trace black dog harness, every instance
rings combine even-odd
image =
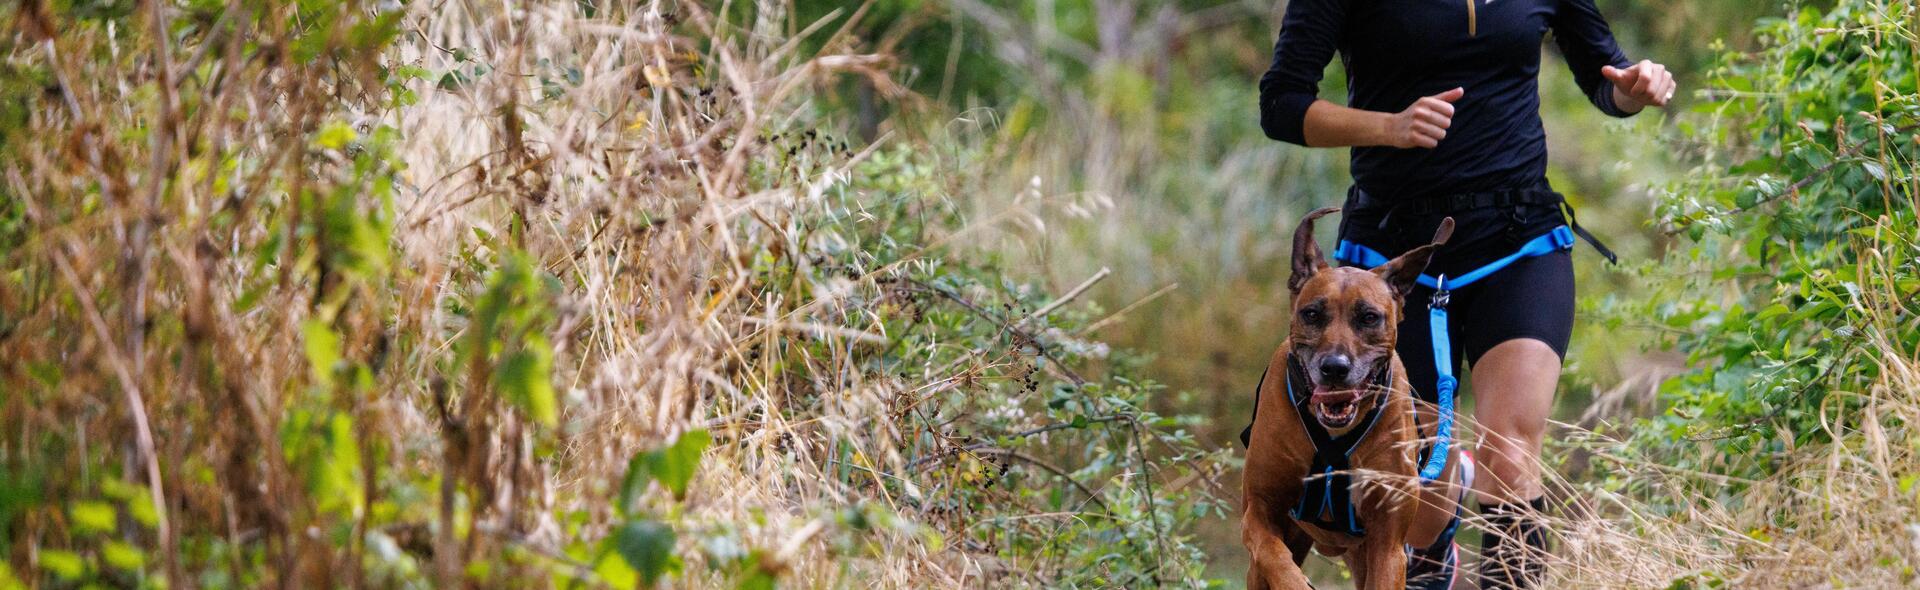
[[[1295,392],[1294,380],[1306,381],[1303,367],[1290,354],[1286,384],[1289,404],[1295,408],[1314,450],[1308,476],[1303,478],[1303,488],[1299,503],[1288,512],[1296,520],[1332,532],[1357,537],[1364,536],[1365,530],[1356,515],[1351,496],[1352,475],[1351,452],[1368,434],[1383,413],[1386,403],[1376,404],[1368,413],[1357,420],[1362,426],[1341,437],[1333,437],[1317,421],[1310,418],[1311,396],[1302,397]],[[1383,365],[1381,371],[1369,382],[1372,386],[1390,390],[1391,365]],[[1435,444],[1429,441],[1420,448],[1419,464],[1433,463]],[[1255,392],[1255,415],[1267,373],[1263,372]],[[1243,430],[1240,437],[1244,447],[1250,447],[1252,425]],[[1416,429],[1420,419],[1416,413]]]
[[[1298,396],[1294,383],[1296,379],[1305,381],[1304,369],[1290,354],[1286,383],[1289,402],[1294,406],[1314,449],[1314,453],[1308,476],[1304,478],[1300,502],[1289,512],[1295,520],[1332,532],[1358,537],[1365,535],[1365,530],[1356,516],[1351,491],[1352,475],[1351,452],[1377,423],[1387,404],[1383,400],[1358,419],[1359,426],[1342,436],[1334,437],[1316,420],[1310,418],[1311,396]],[[1391,365],[1383,364],[1376,377],[1369,382],[1371,386],[1386,390],[1390,389]]]

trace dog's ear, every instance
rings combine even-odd
[[[1410,292],[1438,249],[1448,241],[1454,228],[1454,222],[1452,217],[1443,219],[1430,243],[1413,249],[1372,270],[1377,275],[1387,282],[1399,296],[1404,297]]]
[[[1328,207],[1316,210],[1306,215],[1300,222],[1294,237],[1292,259],[1292,273],[1288,282],[1289,291],[1297,293],[1315,273],[1328,267],[1315,241],[1313,234],[1313,224],[1316,219],[1340,211],[1338,207]]]

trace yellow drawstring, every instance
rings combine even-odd
[[[1469,33],[1470,37],[1477,37],[1477,18],[1475,0],[1466,0],[1469,29]]]

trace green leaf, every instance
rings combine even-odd
[[[25,583],[19,580],[9,564],[4,561],[0,561],[0,590],[25,590],[27,587]]]
[[[616,510],[623,514],[631,510],[636,500],[645,490],[646,485],[651,481],[652,477],[647,461],[648,452],[637,453],[630,459],[627,472],[622,482],[620,493]]]
[[[101,482],[101,492],[108,497],[124,503],[128,514],[137,522],[149,528],[157,527],[158,513],[154,506],[149,489],[145,486],[127,483],[116,478],[108,478]]]
[[[1785,305],[1779,303],[1775,303],[1755,314],[1753,318],[1755,321],[1767,319],[1791,312],[1792,310]]]
[[[705,430],[693,430],[683,434],[665,448],[638,453],[630,460],[627,474],[622,484],[619,510],[630,510],[634,502],[645,490],[647,483],[657,479],[678,498],[684,498],[688,486],[697,469],[701,455],[711,443],[711,435]]]
[[[143,494],[127,500],[127,508],[130,515],[137,522],[148,528],[153,529],[157,528],[159,520],[159,515],[150,495],[145,494],[143,490]]]
[[[623,560],[639,574],[641,586],[651,587],[672,568],[675,535],[671,528],[664,524],[648,520],[628,521],[616,531],[613,539],[614,547]]]
[[[617,559],[609,558],[597,560],[593,569],[594,573],[606,586],[614,588],[634,588],[638,582],[638,574],[627,562],[624,558]]]
[[[1862,165],[1868,173],[1875,179],[1881,181],[1887,180],[1887,174],[1885,170],[1880,164],[1873,162],[1866,162]]]
[[[755,551],[746,559],[742,565],[744,573],[736,586],[736,590],[774,590],[777,586],[777,576],[766,567],[767,555],[761,551]]]
[[[75,502],[69,511],[75,527],[84,532],[97,533],[111,532],[116,529],[117,513],[113,505],[105,502],[89,501]]]
[[[543,338],[529,338],[528,348],[512,353],[501,363],[499,371],[499,381],[509,400],[526,412],[535,421],[550,428],[557,424],[557,410],[553,389],[550,382],[551,364],[550,348],[546,346]]]
[[[754,570],[743,577],[737,587],[740,590],[773,590],[777,588],[776,579],[772,574],[762,570]]]
[[[256,306],[269,287],[273,286],[273,283],[259,282],[247,288],[236,298],[231,307],[233,312],[237,314],[245,314]]]
[[[28,365],[29,374],[43,385],[50,388],[57,386],[63,380],[63,374],[60,366],[52,363],[36,361]]]
[[[652,474],[678,498],[684,497],[688,486],[697,469],[701,455],[711,442],[711,438],[707,430],[694,430],[682,434],[674,443],[660,453],[659,459],[652,464]]]
[[[316,319],[310,319],[302,324],[305,350],[314,381],[324,386],[331,386],[334,367],[340,360],[340,344],[338,335],[323,321]]]
[[[86,567],[85,563],[81,556],[76,553],[69,551],[49,549],[41,549],[38,558],[39,566],[45,570],[50,571],[63,580],[76,581],[85,573]]]
[[[352,500],[347,504],[356,505],[363,499],[356,492],[360,489],[359,479],[363,472],[361,468],[360,439],[356,434],[351,416],[343,412],[332,414],[327,425],[328,458],[326,464],[333,487],[340,495]]]
[[[319,147],[327,149],[339,149],[344,147],[358,136],[351,126],[343,122],[335,121],[325,125],[316,133],[314,144]]]
[[[145,554],[137,548],[131,545],[116,541],[109,541],[102,548],[101,556],[104,562],[109,566],[117,569],[131,571],[138,571],[145,567]]]

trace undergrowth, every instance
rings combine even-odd
[[[1671,186],[1657,209],[1657,227],[1681,240],[1665,257],[1638,270],[1639,292],[1610,301],[1609,326],[1653,322],[1693,368],[1659,387],[1656,416],[1606,425],[1581,441],[1596,458],[1590,480],[1569,489],[1604,525],[1570,523],[1570,580],[1585,583],[1686,588],[1751,587],[1907,587],[1916,582],[1913,532],[1920,519],[1915,473],[1920,473],[1920,349],[1920,225],[1920,86],[1920,12],[1911,1],[1845,0],[1826,8],[1796,7],[1784,18],[1764,19],[1757,25],[1758,51],[1725,53],[1694,113],[1680,120],[1675,140],[1695,168]]]

